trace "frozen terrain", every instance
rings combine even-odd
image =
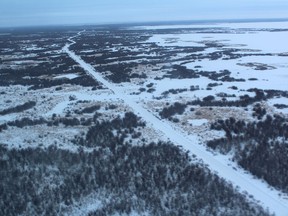
[[[216,155],[208,151],[200,143],[197,134],[193,134],[188,137],[178,129],[172,126],[166,121],[161,120],[148,110],[142,107],[141,103],[135,101],[125,94],[122,89],[112,84],[103,78],[101,74],[95,71],[92,66],[89,65],[73,52],[69,50],[69,47],[75,43],[70,37],[71,44],[65,46],[64,49],[74,60],[80,64],[82,68],[105,86],[109,88],[119,99],[124,101],[127,105],[133,109],[133,111],[143,118],[150,126],[164,134],[164,136],[176,144],[181,146],[185,149],[189,151],[204,162],[214,172],[228,181],[232,183],[234,187],[238,187],[242,192],[246,192],[258,201],[264,208],[268,208],[269,210],[277,215],[287,215],[288,211],[288,197],[276,190],[271,188],[265,183],[254,178],[236,165],[232,165],[233,163],[224,157]],[[233,37],[226,35],[224,36],[228,38],[235,44],[247,44],[247,41],[256,47],[255,42],[256,38],[252,40],[243,38],[233,41]],[[282,52],[288,49],[288,47],[278,46],[282,49],[273,48],[273,52]],[[281,33],[280,40],[282,42],[285,35],[287,38],[287,32],[286,35]],[[263,48],[263,45],[268,41],[264,41],[258,48]],[[154,41],[159,39],[152,37],[149,42]],[[276,78],[276,82],[268,82],[271,84],[276,83],[281,80]],[[201,125],[201,121],[194,121],[194,124],[197,123]],[[185,46],[185,44],[180,43],[179,46]],[[214,38],[218,41],[224,39]],[[206,37],[205,35],[200,37]],[[203,66],[206,66],[204,62]],[[276,84],[275,87],[277,89]]]
[[[174,195],[185,199],[196,191],[185,191],[187,181],[196,183],[201,172],[214,174],[212,184],[202,178],[199,185],[213,185],[212,192],[221,209],[211,207],[211,211],[237,215],[237,210],[229,209],[230,198],[237,194],[244,197],[243,211],[269,213],[281,216],[288,215],[288,157],[288,91],[287,86],[288,70],[288,23],[284,22],[258,23],[218,23],[186,25],[141,26],[77,27],[52,33],[47,30],[33,33],[0,33],[0,100],[0,150],[2,171],[11,166],[14,170],[11,174],[19,177],[20,181],[1,179],[12,188],[34,188],[20,194],[18,199],[9,204],[19,206],[18,210],[22,215],[37,214],[43,210],[38,204],[45,205],[41,196],[50,197],[46,211],[56,203],[54,213],[70,215],[107,214],[108,210],[116,209],[113,214],[142,215],[153,214],[153,208],[143,210],[147,200],[157,203],[142,191],[139,196],[137,189],[145,184],[143,179],[154,187],[164,178],[164,186],[155,187],[152,191],[158,191],[162,200],[157,214],[169,214],[173,209]],[[133,173],[129,168],[151,163],[146,157],[178,158],[170,152],[170,147],[175,152],[186,152],[191,166],[196,166],[196,171],[192,174],[185,167],[169,169],[160,161],[148,166],[149,175],[145,170]],[[204,216],[209,210],[212,199],[198,211]],[[174,145],[167,147],[169,155],[162,155],[163,141]],[[224,187],[228,201],[217,200],[223,195],[217,190]],[[117,191],[121,183],[130,185],[122,192]],[[1,205],[15,195],[7,192]],[[128,161],[132,151],[141,157]],[[22,173],[29,172],[35,181],[30,181]],[[171,174],[174,170],[181,172],[177,178]],[[14,208],[10,206],[3,210],[3,214]],[[42,155],[45,160],[41,161],[36,155]],[[110,171],[111,181],[105,177]],[[127,176],[134,180],[128,184]],[[180,190],[174,192],[173,185]],[[143,207],[134,209],[138,204]],[[120,177],[119,183],[114,182]],[[242,202],[237,208],[241,209]]]

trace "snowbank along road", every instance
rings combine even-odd
[[[278,216],[288,216],[288,200],[278,191],[270,187],[265,183],[255,178],[240,168],[236,169],[228,165],[227,161],[217,157],[207,150],[204,146],[200,145],[196,134],[193,139],[187,136],[178,130],[173,128],[166,120],[161,120],[135,101],[128,97],[130,96],[124,94],[120,87],[117,87],[108,81],[89,64],[82,60],[80,56],[76,55],[73,51],[69,50],[70,46],[76,43],[73,38],[80,36],[83,31],[68,39],[71,43],[67,44],[63,47],[63,51],[65,52],[83,68],[88,74],[111,90],[119,99],[124,101],[129,106],[140,116],[146,121],[148,125],[161,132],[172,142],[176,145],[180,145],[186,150],[188,150],[204,162],[212,172],[232,183],[235,188],[239,188],[240,192],[250,194],[265,209],[269,209],[270,212]]]

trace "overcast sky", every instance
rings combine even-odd
[[[234,19],[257,18],[288,18],[288,0],[241,0],[237,1],[229,0],[203,0],[199,1],[187,0],[98,0],[0,0],[0,27],[25,26],[38,25],[71,24],[93,24],[131,22],[154,21],[191,20],[220,19]]]

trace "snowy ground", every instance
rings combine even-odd
[[[160,120],[157,115],[145,108],[142,104],[123,92],[125,92],[125,86],[122,88],[117,87],[103,78],[101,74],[96,72],[90,65],[85,62],[78,56],[76,54],[69,50],[69,45],[66,45],[64,50],[90,74],[97,80],[107,87],[121,100],[122,100],[130,107],[152,127],[160,132],[174,143],[181,146],[204,161],[209,167],[213,171],[230,182],[242,192],[246,192],[258,201],[264,207],[275,213],[277,215],[287,215],[288,201],[286,196],[278,191],[269,187],[266,183],[254,178],[249,174],[231,162],[228,157],[220,155],[216,155],[207,150],[204,146],[200,145],[200,139],[198,134],[192,132],[192,134],[188,135],[180,130],[178,127],[165,120]],[[250,35],[239,40],[239,35],[225,35],[225,37],[231,37],[232,44],[244,44],[249,41]],[[208,122],[204,119],[196,120],[188,120],[193,126],[198,127]],[[275,89],[279,86],[277,82],[283,79],[280,74],[281,79],[276,76],[276,80],[272,82],[272,87],[270,81],[270,88]],[[267,47],[266,51],[282,52],[286,50],[285,46],[280,49],[280,45],[278,50],[270,47]],[[278,35],[283,42],[283,37],[288,34],[285,32]],[[252,49],[263,48],[263,44],[258,46],[257,44]],[[151,41],[159,40],[159,35],[149,40]],[[253,40],[252,45],[256,40],[257,36],[252,35]],[[218,35],[216,35],[217,41],[222,40]],[[268,35],[260,35],[268,39]],[[165,45],[162,41],[159,45]],[[180,46],[186,45],[180,42]],[[163,84],[162,85],[167,86],[167,83]],[[280,90],[282,87],[284,85],[280,85]],[[72,40],[70,45],[74,43]],[[193,40],[198,40],[193,38]]]
[[[225,99],[233,101],[244,95],[254,96],[255,92],[247,92],[251,88],[287,91],[288,69],[288,46],[286,42],[288,35],[288,22],[282,22],[277,23],[225,23],[209,25],[153,26],[136,27],[131,30],[146,30],[185,29],[185,31],[170,33],[151,32],[143,34],[150,37],[145,41],[130,47],[125,47],[120,43],[106,49],[113,54],[124,48],[128,52],[144,52],[128,56],[140,58],[124,61],[139,63],[132,70],[135,74],[145,73],[147,78],[132,78],[131,82],[113,83],[106,76],[112,73],[106,71],[101,73],[96,70],[97,62],[85,62],[82,57],[100,57],[101,53],[94,53],[94,49],[81,50],[80,55],[70,48],[78,38],[90,32],[82,31],[68,39],[70,43],[66,45],[60,50],[54,52],[60,55],[67,54],[90,76],[102,84],[106,88],[95,91],[88,87],[69,85],[63,85],[60,91],[51,88],[28,91],[28,87],[18,86],[0,87],[1,97],[0,111],[30,101],[35,101],[37,106],[24,112],[0,115],[0,125],[12,121],[26,117],[34,119],[41,118],[50,119],[55,115],[59,117],[64,117],[70,114],[74,117],[92,118],[91,114],[79,115],[74,111],[94,105],[100,105],[101,120],[112,119],[128,111],[132,111],[148,123],[145,131],[141,131],[147,142],[162,140],[169,140],[189,151],[208,166],[210,170],[234,185],[240,192],[252,197],[261,205],[277,215],[283,216],[288,214],[288,195],[282,193],[271,187],[265,182],[256,178],[231,161],[231,156],[218,154],[205,146],[205,142],[210,139],[224,137],[224,132],[210,131],[210,123],[218,119],[233,117],[250,121],[253,106],[249,106],[245,109],[237,107],[206,107],[194,106],[187,108],[182,115],[175,115],[180,120],[177,124],[160,118],[159,113],[163,108],[175,102],[187,102],[212,95],[221,100],[220,94],[235,95]],[[49,127],[45,125],[30,127],[16,128],[5,130],[0,133],[0,142],[12,148],[39,147],[46,147],[54,145],[76,151],[78,146],[71,144],[71,139],[78,135],[85,134],[87,127],[79,126],[72,128],[61,125],[57,127]],[[166,75],[174,64],[180,64],[191,70],[221,73],[224,70],[229,70],[233,78],[246,80],[244,82],[234,81],[228,82],[212,80],[206,76],[180,79],[165,77],[161,79],[155,79]],[[163,51],[185,50],[190,47],[204,48],[204,50],[195,52],[199,58],[188,57],[192,53],[178,52],[165,61],[147,66],[142,62],[149,61],[148,57],[162,60]],[[269,114],[279,113],[288,116],[288,108],[280,109],[273,105],[278,104],[288,105],[288,99],[283,97],[276,97],[260,103],[265,108]],[[1,68],[16,68],[23,67],[27,64],[37,64],[41,62],[29,60],[25,61],[15,59],[9,63],[0,65]],[[51,77],[51,79],[67,79],[72,80],[79,77],[79,73],[66,73]],[[210,54],[216,52],[225,52],[220,58],[212,60]],[[90,205],[92,197],[88,197],[85,206],[86,210],[98,208]],[[112,57],[107,65],[120,64],[118,57]],[[26,49],[41,51],[42,47],[33,44]],[[185,89],[181,92],[177,93],[162,94],[172,89]],[[152,43],[156,45],[154,52],[144,53]],[[236,58],[227,58],[225,53],[228,49],[231,54],[240,55]],[[218,83],[211,90],[206,89],[210,83]],[[197,90],[190,92],[190,86],[197,86]],[[109,105],[116,105],[117,109],[108,109]],[[133,140],[134,144],[141,143],[141,139]],[[138,91],[142,87],[146,91]],[[84,100],[86,103],[77,103]],[[11,59],[11,54],[6,56]]]

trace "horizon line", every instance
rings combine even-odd
[[[199,24],[206,24],[227,23],[243,23],[248,22],[246,23],[259,22],[283,22],[288,21],[288,17],[284,18],[242,18],[238,19],[236,18],[229,19],[231,18],[223,19],[206,19],[184,20],[162,20],[156,21],[158,20],[152,21],[138,21],[130,22],[132,21],[122,22],[112,22],[90,23],[84,23],[58,24],[30,25],[8,26],[0,26],[0,29],[15,29],[36,28],[43,28],[64,27],[71,27],[92,26],[97,26],[101,27],[108,26],[133,25],[138,26],[150,24],[148,25],[177,25],[183,23],[194,25]]]

